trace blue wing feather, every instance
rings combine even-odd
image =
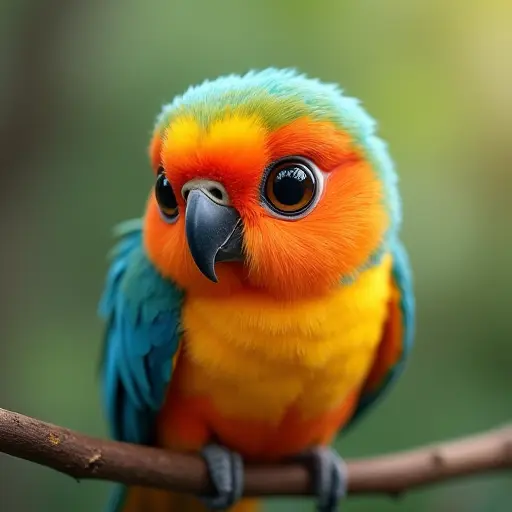
[[[113,435],[120,440],[146,444],[151,441],[147,434],[152,428],[152,419],[162,405],[166,389],[171,377],[172,359],[177,351],[180,337],[180,321],[182,293],[174,284],[160,275],[148,259],[143,248],[141,222],[136,220],[127,222],[118,229],[119,242],[111,254],[113,259],[107,277],[105,289],[100,304],[99,313],[107,322],[103,360],[103,393],[108,416]]]
[[[178,349],[181,334],[180,319],[183,294],[174,284],[160,275],[147,258],[143,247],[141,221],[135,220],[122,224],[117,230],[119,241],[111,253],[112,262],[107,275],[105,287],[99,306],[99,315],[106,320],[105,334],[101,366],[103,398],[111,434],[115,439],[141,444],[152,444],[156,416],[163,403],[166,390],[172,375],[172,360]],[[121,486],[111,500],[109,511],[119,510],[123,500],[124,490]]]
[[[414,342],[415,322],[415,301],[413,289],[413,282],[411,269],[407,252],[400,240],[395,239],[391,246],[391,252],[393,261],[392,274],[395,284],[400,292],[400,307],[402,319],[402,350],[400,358],[389,370],[377,389],[362,393],[354,414],[344,430],[351,426],[374,404],[390,389],[391,385],[402,373],[406,363],[410,355]]]

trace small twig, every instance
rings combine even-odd
[[[77,479],[98,479],[186,492],[201,493],[211,491],[205,464],[199,456],[172,452],[165,450],[93,438],[16,413],[0,409],[0,452],[47,466]],[[465,438],[404,452],[348,462],[349,482],[349,492],[356,494],[367,493],[396,494],[429,484],[475,474],[512,469],[512,425],[505,428]],[[297,462],[269,465],[247,465],[245,477],[245,493],[249,496],[290,495],[307,495],[312,493],[310,477],[307,467]]]

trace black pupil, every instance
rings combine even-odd
[[[303,198],[308,185],[309,177],[307,173],[304,170],[297,166],[292,166],[281,169],[274,178],[273,187],[273,192],[276,199],[283,205],[293,206],[301,202]]]
[[[177,203],[176,198],[171,185],[167,178],[163,174],[158,177],[156,185],[156,198],[161,208],[167,210],[173,210],[177,208]]]

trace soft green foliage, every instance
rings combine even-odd
[[[49,79],[58,94],[44,109],[52,113],[53,124],[39,136],[45,140],[36,150],[18,155],[16,166],[5,170],[14,186],[8,197],[2,196],[0,223],[3,304],[0,352],[0,405],[95,435],[107,435],[99,401],[98,366],[103,326],[95,314],[107,267],[106,254],[112,245],[111,228],[121,220],[140,215],[152,183],[146,151],[157,111],[191,84],[223,74],[270,66],[295,67],[322,80],[339,83],[349,96],[357,96],[380,125],[379,133],[387,140],[400,175],[404,209],[403,239],[409,251],[416,278],[418,321],[416,346],[411,363],[392,393],[339,443],[343,454],[350,457],[394,450],[476,431],[510,420],[511,369],[512,365],[510,306],[512,244],[510,234],[512,174],[511,132],[512,90],[510,27],[512,4],[501,0],[467,0],[433,0],[427,3],[404,0],[345,2],[337,0],[257,1],[207,0],[128,2],[85,2],[71,12],[60,37]],[[109,487],[102,483],[80,483],[37,466],[0,455],[1,512],[99,512]],[[412,494],[397,502],[382,498],[357,498],[346,504],[345,512],[508,511],[512,500],[511,478],[506,476],[475,479]],[[0,118],[5,110],[9,90],[7,78],[17,70],[10,53],[23,21],[22,5],[36,2],[5,0],[0,9]],[[272,512],[311,511],[311,502],[274,499],[269,508]]]

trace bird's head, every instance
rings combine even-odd
[[[396,229],[399,221],[399,203],[394,170],[384,143],[374,135],[374,123],[355,99],[344,96],[336,86],[310,79],[291,70],[268,69],[239,76],[228,76],[191,88],[164,108],[158,119],[150,147],[150,154],[155,177],[155,186],[149,197],[144,224],[144,241],[150,259],[164,276],[169,277],[185,290],[211,294],[231,293],[239,289],[249,289],[276,297],[293,299],[327,292],[344,278],[349,278],[378,258],[389,234]]]

